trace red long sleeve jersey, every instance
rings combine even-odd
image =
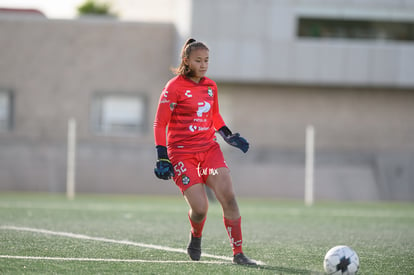
[[[155,145],[167,146],[167,140],[169,151],[184,153],[193,153],[207,150],[215,141],[215,130],[225,126],[225,124],[219,112],[217,89],[216,82],[204,76],[198,84],[184,76],[179,75],[170,80],[166,85],[161,94],[154,123],[154,127]],[[168,125],[168,133],[165,133]]]

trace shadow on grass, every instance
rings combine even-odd
[[[288,274],[307,275],[321,275],[325,273],[306,270],[304,269],[291,268],[276,266],[263,265],[260,265],[256,266],[243,266],[261,270],[268,270],[278,272],[277,274]]]

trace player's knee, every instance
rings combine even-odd
[[[201,221],[206,217],[208,209],[208,204],[197,204],[199,205],[192,206],[191,211],[191,218],[195,221]]]

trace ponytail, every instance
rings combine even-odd
[[[181,61],[180,65],[176,68],[173,68],[172,71],[177,75],[179,75],[192,76],[192,72],[189,67],[185,64],[184,59],[186,58],[188,59],[192,51],[196,49],[204,49],[209,50],[207,46],[203,43],[195,40],[196,39],[190,38],[184,43],[184,44],[181,51]]]

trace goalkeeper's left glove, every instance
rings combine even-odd
[[[238,148],[245,153],[247,152],[249,148],[249,144],[245,138],[241,137],[239,133],[232,134],[232,133],[228,127],[226,126],[222,126],[218,131],[219,133],[228,144],[230,145]]]

